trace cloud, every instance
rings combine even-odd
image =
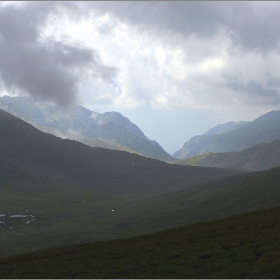
[[[279,23],[280,11],[280,5],[276,2],[244,2],[240,1],[226,2],[219,2],[211,1],[207,2],[193,1],[160,1],[156,2],[129,1],[125,2],[96,2],[89,4],[85,4],[103,13],[107,13],[131,25],[137,26],[140,31],[148,31],[158,35],[168,37],[172,34],[179,34],[186,38],[193,35],[202,38],[213,38],[223,30],[229,34],[233,45],[249,50],[256,50],[262,52],[273,49],[276,50],[279,46],[279,35],[280,27]]]
[[[69,42],[66,40],[55,40],[55,38],[43,36],[44,30],[51,20],[62,15],[66,12],[76,20],[79,20],[79,15],[72,3],[56,2],[29,2],[19,5],[0,5],[0,76],[2,80],[2,86],[6,91],[21,94],[29,94],[34,100],[52,101],[62,106],[68,106],[74,104],[78,98],[78,87],[84,77],[91,77],[99,78],[103,80],[109,80],[116,75],[116,69],[104,65],[101,60],[98,53],[94,50],[77,43]]]
[[[142,1],[128,1],[124,2],[101,2],[89,3],[83,4],[104,13],[108,13],[129,24],[132,24],[143,30],[149,29],[150,31],[163,32],[171,31],[173,33],[181,33],[185,36],[189,36],[192,34],[200,34],[202,37],[209,36],[216,32],[219,22],[219,14],[217,10],[218,5],[212,2],[208,3],[197,2],[167,1],[152,2]]]
[[[262,103],[260,104],[276,105],[280,105],[280,96],[279,94],[275,89],[265,88],[259,83],[255,81],[249,81],[249,82],[245,84],[241,82],[230,82],[224,85],[225,86],[230,89],[231,89],[236,93],[240,94],[240,99],[244,98],[246,103],[249,104],[253,104],[251,105]]]
[[[278,104],[280,88],[278,76],[280,75],[279,32],[280,4],[272,2],[191,2],[187,1],[173,2],[164,1],[156,2],[141,1],[131,2],[104,2],[39,2],[0,6],[0,73],[4,90],[30,94],[35,99],[55,102],[66,105],[72,104],[79,99],[84,105],[92,103],[102,106],[115,106],[116,110],[123,107],[130,108],[145,106],[155,109],[162,108],[218,108],[244,105],[265,106]]]
[[[268,106],[280,104],[280,88],[278,84],[280,56],[279,50],[280,36],[280,6],[275,2],[191,2],[187,1],[173,2],[140,2],[103,2],[81,3],[81,9],[85,6],[110,19],[125,24],[129,39],[135,44],[129,44],[128,38],[122,42],[127,47],[125,66],[119,70],[127,77],[119,82],[120,87],[126,88],[127,96],[136,100],[144,100],[143,104],[150,104],[153,108],[162,107],[198,107],[203,108],[242,106]],[[146,47],[150,48],[146,52],[142,52]],[[137,36],[143,38],[138,40]]]

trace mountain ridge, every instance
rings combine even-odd
[[[167,181],[156,184],[157,191],[165,191],[179,188],[192,183],[192,181],[199,183],[209,180],[240,173],[233,170],[219,170],[208,168],[187,167],[171,165],[155,159],[150,159],[145,157],[130,153],[99,148],[93,148],[76,141],[61,138],[42,132],[24,121],[0,109],[0,126],[2,133],[0,144],[2,148],[1,152],[0,164],[7,167],[19,169],[28,177],[28,174],[33,174],[31,179],[36,178],[40,179],[45,169],[51,170],[57,175],[61,174],[62,182],[65,175],[70,178],[67,182],[72,178],[75,182],[81,182],[85,186],[94,184],[97,188],[102,187],[120,195],[122,191],[129,193],[134,191],[141,192],[140,185],[144,191],[152,192],[156,190],[151,189],[152,182],[161,181],[161,177],[164,173]],[[198,177],[188,178],[189,182],[185,182],[184,178],[187,178],[191,173],[200,175]],[[165,174],[168,171],[175,174]],[[174,181],[173,176],[177,176]],[[128,174],[127,180],[124,180]]]
[[[258,171],[265,170],[276,167],[280,165],[280,140],[275,140],[270,143],[261,143],[245,149],[241,151],[237,152],[217,153],[213,153],[203,154],[193,157],[187,158],[172,162],[173,163],[178,164],[195,166],[212,167],[226,168],[241,169],[247,171]]]
[[[182,148],[174,153],[173,156],[179,159],[181,159],[211,152],[216,152],[221,153],[233,151],[240,151],[260,143],[269,143],[276,139],[280,139],[280,110],[273,110],[261,116],[251,122],[243,123],[233,129],[210,135],[198,135],[193,137],[184,144]]]
[[[224,124],[219,124],[209,130],[202,135],[214,135],[223,133],[228,131],[231,130],[235,129],[242,126],[249,122],[243,121],[235,122],[231,121]]]
[[[25,122],[1,110],[0,115],[0,127],[2,134],[0,141],[0,185],[1,226],[0,238],[6,242],[1,245],[0,255],[3,256],[46,247],[85,243],[89,240],[104,240],[137,235],[188,224],[230,216],[236,214],[280,205],[279,194],[279,167],[265,171],[248,173],[226,169],[197,167],[173,165],[160,161],[133,154],[99,148],[92,148],[75,141],[60,138],[42,132]],[[33,216],[27,221],[23,218],[13,219],[16,215],[29,215]]]
[[[95,147],[99,146],[104,148],[127,151],[137,153],[152,158],[164,161],[172,160],[172,158],[156,141],[148,139],[140,129],[127,118],[116,112],[106,112],[103,114],[96,113],[78,104],[71,113],[56,110],[58,108],[48,105],[36,104],[28,97],[13,97],[5,96],[0,99],[0,108],[22,119],[40,129],[59,137],[67,138],[83,142],[85,144]]]

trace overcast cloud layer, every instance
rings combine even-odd
[[[5,5],[0,8],[0,72],[4,88],[7,92],[28,94],[36,100],[53,101],[62,106],[67,106],[76,102],[77,96],[77,85],[85,71],[93,72],[92,75],[96,75],[106,79],[114,75],[114,69],[106,67],[100,63],[97,53],[93,49],[80,45],[50,38],[44,38],[42,35],[44,29],[52,17],[60,17],[63,13],[75,14],[76,7],[68,3],[44,2],[30,2],[15,6],[13,5]]]
[[[192,136],[203,133],[214,125],[232,120],[251,120],[272,109],[280,109],[280,3],[276,2],[157,2],[102,2],[26,2],[14,4],[3,2],[0,6],[0,73],[2,94],[27,94],[36,100],[52,101],[61,106],[67,106],[78,103],[98,112],[113,110],[121,112],[139,126],[147,136],[156,140],[169,152],[173,152]]]

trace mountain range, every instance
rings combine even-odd
[[[91,111],[82,106],[78,105],[68,111],[58,110],[58,108],[50,105],[36,103],[28,97],[16,97],[4,96],[0,98],[0,109],[4,110],[17,117],[31,124],[42,131],[52,134],[59,137],[78,141],[83,143],[92,147],[99,147],[116,150],[120,150],[143,155],[147,157],[164,161],[172,160],[172,158],[156,141],[148,139],[140,129],[127,118],[116,112],[108,112],[101,114]]]
[[[179,159],[187,158],[211,152],[218,153],[223,153],[233,151],[240,151],[261,143],[269,143],[280,138],[280,110],[273,110],[250,122],[230,122],[222,125],[218,125],[202,135],[195,136],[185,143],[182,148],[173,154],[173,156]]]
[[[186,158],[172,162],[178,164],[195,166],[214,167],[240,169],[247,171],[257,171],[266,170],[280,165],[280,140],[275,140],[270,143],[261,143],[245,149],[239,152],[215,153],[208,153],[199,155],[194,157]]]
[[[221,153],[238,152],[258,144],[269,143],[280,138],[280,111],[272,111],[250,122],[245,121],[235,122],[232,121],[224,124],[219,124],[209,130],[202,135],[195,136],[185,143],[183,147],[171,156],[155,141],[147,138],[137,125],[133,123],[127,118],[116,112],[106,112],[103,114],[91,111],[82,106],[77,105],[73,108],[68,110],[58,109],[54,106],[40,103],[36,103],[28,97],[16,97],[4,96],[0,98],[0,108],[25,121],[44,132],[66,139],[75,140],[92,147],[99,147],[114,150],[118,150],[137,154],[162,161],[171,162],[176,158],[181,159],[191,158],[190,160],[174,162],[180,164],[187,164],[199,166],[207,166],[233,168],[255,171],[270,168],[278,165],[277,157],[272,158],[267,157],[266,162],[256,159],[257,155],[261,155],[261,151],[258,150],[261,146],[249,151],[238,155],[234,153],[224,155],[220,155]],[[273,150],[269,153],[273,156]],[[272,145],[270,149],[276,145]],[[249,163],[252,161],[256,163]]]
[[[87,269],[97,261],[104,260],[101,271],[108,267],[107,248],[111,249],[113,262],[108,275],[115,275],[116,267],[121,267],[122,273],[115,278],[135,276],[141,267],[132,268],[134,274],[125,272],[132,258],[120,263],[120,254],[125,254],[134,243],[141,252],[135,255],[141,257],[134,263],[139,263],[148,256],[151,251],[156,250],[151,260],[145,263],[145,271],[142,276],[170,276],[174,274],[169,266],[170,259],[179,264],[181,277],[212,276],[219,277],[221,262],[226,255],[228,266],[227,276],[257,275],[244,269],[244,262],[262,260],[262,275],[280,275],[276,273],[265,274],[267,263],[271,263],[271,250],[278,247],[277,228],[272,225],[279,217],[279,210],[262,212],[261,216],[249,215],[220,222],[215,220],[262,209],[280,206],[279,166],[268,170],[248,173],[241,170],[188,166],[167,163],[132,153],[89,146],[74,140],[63,139],[41,131],[22,120],[0,109],[0,127],[1,131],[0,144],[0,241],[0,257],[12,256],[0,262],[0,268],[7,277],[14,271],[14,277],[42,276],[40,267],[53,266],[53,261],[59,263],[51,277],[87,277],[106,274],[94,274],[95,269]],[[201,274],[185,274],[185,267],[190,251],[186,249],[190,241],[194,268],[198,272],[205,260],[209,261],[208,268]],[[176,235],[157,231],[180,227],[193,224],[193,227],[184,229],[182,236],[190,235],[184,243]],[[47,247],[50,254],[43,252],[47,259],[42,258],[41,253],[36,254],[34,267],[29,255],[11,256],[20,253],[33,251]],[[74,257],[81,266],[78,270],[63,270],[61,264],[72,267]],[[102,241],[135,236],[139,238],[110,241],[110,243],[89,243],[93,241]],[[241,262],[235,269],[243,272],[232,274],[231,264],[233,260]],[[89,257],[78,257],[76,248],[80,248]],[[175,243],[177,249],[170,255],[166,245],[172,248]],[[265,222],[270,215],[274,215],[269,225]],[[230,124],[223,127],[229,130],[236,125]],[[211,224],[205,221],[213,221],[215,227],[210,231]],[[278,148],[278,140],[270,144]],[[73,244],[80,245],[75,247],[60,247]],[[143,234],[154,233],[145,239]],[[161,273],[157,274],[160,260]],[[27,274],[36,270],[40,274]],[[239,255],[246,256],[240,261]],[[101,250],[97,257],[97,247]],[[200,243],[201,249],[195,251]],[[164,241],[158,242],[164,235]],[[261,217],[262,224],[257,223]],[[178,232],[183,228],[171,231]],[[59,261],[58,255],[64,258]],[[213,236],[217,237],[209,243]],[[139,241],[143,242],[139,249]],[[157,250],[164,247],[165,251]],[[205,244],[210,245],[205,250]],[[240,230],[240,223],[244,226]]]
[[[65,184],[82,186],[90,189],[95,192],[102,192],[111,193],[115,195],[142,194],[146,194],[164,193],[181,189],[187,186],[205,182],[216,179],[240,173],[239,171],[224,169],[171,165],[161,161],[133,154],[120,151],[113,151],[101,148],[93,148],[73,140],[64,139],[42,132],[29,124],[0,109],[0,117],[1,139],[0,137],[1,155],[0,162],[2,179],[11,182],[15,181],[22,185],[34,185],[33,181],[39,185],[47,183],[50,184]]]
[[[97,240],[115,238],[132,225],[138,233],[147,231],[146,227],[157,223],[154,222],[138,227],[136,222],[131,222],[130,215],[135,214],[133,220],[143,223],[144,215],[156,213],[144,209],[142,203],[148,202],[155,196],[165,196],[166,194],[211,181],[243,173],[235,170],[174,165],[157,160],[131,153],[100,148],[93,148],[73,140],[63,139],[41,131],[22,120],[0,109],[0,127],[1,131],[0,144],[0,229],[0,239],[6,241],[0,245],[0,256],[9,255],[28,249],[32,250],[55,245],[73,244],[86,238]],[[165,206],[158,211],[168,210]],[[155,206],[160,204],[150,201]]]

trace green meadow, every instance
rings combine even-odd
[[[276,208],[249,213],[224,219],[171,229],[150,234],[130,238],[53,248],[41,250],[0,259],[1,278],[138,278],[234,278],[260,278],[264,279],[280,277],[280,207]]]
[[[59,185],[50,187],[34,185],[28,187],[28,191],[23,186],[11,188],[11,186],[2,187],[0,203],[2,213],[6,215],[0,218],[1,257],[51,247],[74,244],[83,244],[95,241],[103,241],[140,235],[192,224],[224,218],[253,211],[280,206],[280,176],[279,167],[266,171],[243,174],[228,177],[193,186],[180,190],[155,196],[140,196],[139,194],[122,196],[95,192],[88,188],[66,185]],[[10,218],[13,215],[23,215],[28,217]]]
[[[0,147],[0,269],[2,278],[275,278],[279,277],[279,237],[279,213],[280,201],[280,167],[263,171],[247,173],[243,171],[217,168],[186,166],[171,164],[129,153],[89,147],[75,141],[65,140],[43,133],[31,126],[7,114],[2,111]]]

